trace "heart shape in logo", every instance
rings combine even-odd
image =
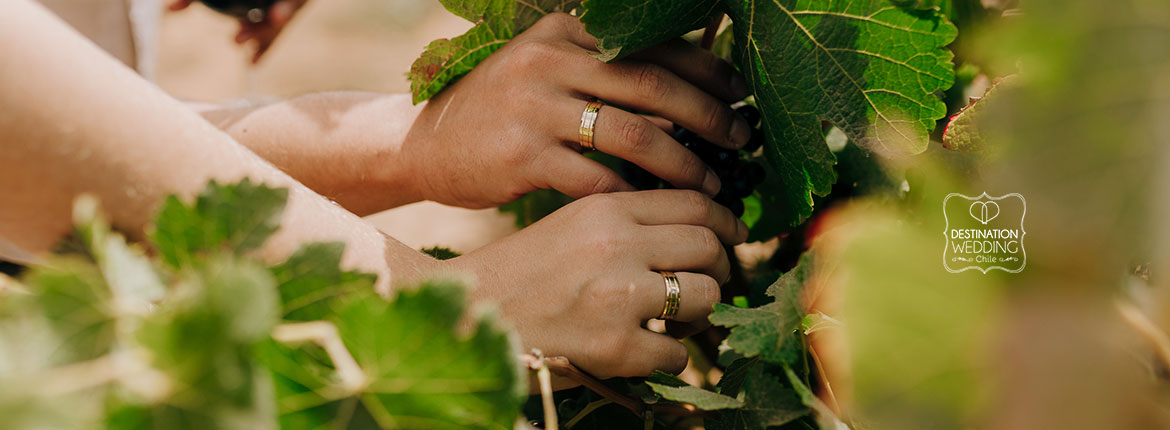
[[[975,220],[980,221],[983,225],[987,225],[988,223],[999,215],[1000,209],[997,203],[993,201],[978,201],[971,204],[969,208],[969,213]]]

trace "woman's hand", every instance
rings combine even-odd
[[[243,18],[239,19],[240,28],[235,38],[236,44],[244,44],[251,40],[256,40],[256,50],[253,55],[252,62],[256,63],[271,46],[273,42],[293,16],[308,0],[278,0],[270,6],[263,15],[263,19],[258,22],[253,22]],[[196,0],[174,0],[168,8],[173,11],[183,10]]]
[[[710,53],[678,40],[635,54],[631,58],[607,64],[590,57],[597,44],[577,19],[564,13],[546,16],[429,102],[412,127],[401,152],[422,184],[424,198],[471,208],[498,206],[536,189],[552,188],[574,197],[606,192],[634,190],[614,172],[583,156],[578,145],[580,122],[588,98],[598,98],[612,104],[601,108],[595,125],[595,149],[631,161],[678,187],[699,190],[713,196],[720,188],[719,180],[700,159],[673,139],[668,132],[671,121],[694,131],[713,143],[731,148],[742,147],[750,138],[750,126],[727,105],[748,95],[746,83],[730,65]],[[643,116],[621,109],[617,105],[655,115]]]
[[[720,296],[720,285],[728,279],[729,264],[723,245],[744,242],[748,228],[729,211],[698,192],[683,190],[657,190],[625,193],[598,194],[574,202],[521,231],[478,250],[448,262],[454,270],[473,273],[478,279],[475,300],[497,303],[506,319],[516,325],[525,348],[537,348],[549,356],[564,355],[579,367],[599,377],[644,376],[656,369],[679,373],[687,363],[686,347],[671,337],[644,329],[641,324],[662,314],[667,291],[660,271],[674,271],[680,283],[680,309],[667,328],[679,338],[707,326],[707,317]]]

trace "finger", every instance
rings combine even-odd
[[[299,5],[292,1],[288,0],[282,0],[272,5],[269,9],[266,21],[271,26],[277,29],[282,28],[291,18]]]
[[[631,193],[617,194],[613,196],[623,201],[623,206],[631,208],[630,212],[638,223],[645,225],[661,225],[680,224],[706,227],[715,233],[724,244],[735,245],[743,242],[747,238],[748,230],[746,225],[725,207],[700,194],[687,190],[654,190]]]
[[[242,24],[240,30],[236,35],[234,39],[235,43],[239,44],[243,44],[249,40],[253,37],[253,33],[247,26]]]
[[[672,337],[678,339],[686,338],[702,332],[711,326],[711,324],[708,320],[704,319],[691,322],[667,321],[665,323],[667,334]]]
[[[657,370],[674,374],[681,373],[686,366],[689,358],[686,347],[680,342],[668,336],[646,330],[638,330],[633,339],[633,345],[628,352],[628,359],[623,365],[619,376],[640,377],[646,376]]]
[[[258,63],[260,59],[267,51],[271,47],[272,43],[272,39],[257,39],[257,49],[253,56],[251,60],[253,64]]]
[[[655,116],[643,115],[641,116],[649,121],[657,127],[665,132],[670,133],[674,132],[674,127],[672,122],[663,118]]]
[[[747,83],[743,76],[736,71],[733,66],[711,52],[700,48],[682,39],[675,39],[634,54],[630,58],[647,61],[663,67],[708,93],[728,102],[740,101],[749,94]]]
[[[594,146],[598,150],[634,163],[658,177],[680,188],[700,190],[712,197],[720,191],[721,183],[716,174],[707,167],[699,157],[682,146],[663,130],[643,117],[609,106],[603,106],[597,113],[597,118],[594,124]],[[565,105],[563,117],[579,117],[586,102],[575,100]],[[579,135],[579,122],[575,128],[566,122],[562,139],[575,141]]]
[[[675,316],[667,319],[680,322],[699,322],[706,321],[708,316],[712,311],[713,305],[719,301],[721,294],[719,283],[712,277],[698,273],[678,271],[674,272],[679,284],[679,308]],[[666,303],[666,287],[664,275],[658,272],[647,272],[645,279],[638,284],[647,297],[644,301],[647,305],[641,317],[644,319],[657,318],[661,316]]]
[[[611,169],[572,150],[566,148],[552,156],[555,162],[556,169],[545,169],[547,186],[575,198],[579,198],[594,194],[627,191],[636,190]]]
[[[650,270],[683,271],[691,271],[706,274],[721,284],[727,281],[730,271],[730,264],[725,250],[722,244],[712,231],[704,227],[688,225],[661,225],[643,227],[644,236],[641,240],[644,245],[653,251],[646,256],[645,262]]]
[[[724,102],[696,87],[668,70],[656,65],[631,61],[620,61],[608,65],[583,56],[574,56],[582,73],[571,74],[566,77],[572,89],[583,94],[588,94],[610,102],[649,112],[662,117],[693,131],[709,141],[728,148],[740,148],[749,141],[751,133],[750,125]]]
[[[177,11],[182,10],[188,7],[195,0],[175,0],[168,5],[168,9],[172,11]]]

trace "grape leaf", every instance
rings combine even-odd
[[[703,410],[716,410],[743,407],[743,402],[732,397],[691,385],[674,375],[656,370],[649,376],[645,382],[652,390],[664,399],[679,402],[689,403]]]
[[[156,218],[154,231],[149,235],[164,262],[173,267],[181,267],[196,260],[196,256],[217,249],[229,249],[239,255],[258,247],[277,230],[280,214],[283,210],[287,199],[288,191],[282,188],[271,188],[245,179],[237,184],[221,185],[212,180],[189,207],[175,196],[168,196]]]
[[[144,319],[136,333],[139,344],[149,352],[149,364],[174,388],[163,398],[146,401],[132,398],[114,402],[110,422],[111,428],[271,428],[275,426],[270,385],[267,375],[253,358],[254,347],[266,337],[279,318],[279,303],[275,289],[275,281],[269,270],[259,263],[240,258],[229,252],[220,252],[206,257],[199,266],[181,272],[179,284],[157,310]]]
[[[344,250],[344,243],[334,242],[330,243],[316,243],[305,245],[284,262],[271,268],[281,297],[284,320],[305,321],[323,319],[331,310],[331,302],[349,293],[373,289],[376,275],[340,269],[341,258]]]
[[[748,79],[763,117],[763,128],[767,138],[765,154],[777,172],[781,190],[772,197],[788,202],[788,212],[768,214],[782,219],[787,224],[795,224],[812,214],[812,194],[826,195],[836,178],[832,167],[836,159],[825,144],[820,120],[831,121],[853,141],[884,155],[907,155],[924,151],[936,120],[945,114],[945,106],[935,94],[953,84],[952,54],[944,48],[956,36],[956,28],[935,10],[907,11],[890,5],[886,0],[789,0],[753,1],[725,0],[735,25],[734,59]]]
[[[987,89],[982,97],[970,99],[967,106],[963,107],[959,112],[951,117],[943,133],[943,147],[960,152],[979,152],[985,150],[985,145],[979,130],[979,122],[983,111],[990,109],[1002,87],[1011,85],[1012,76],[996,79],[992,86]]]
[[[439,260],[446,260],[460,256],[460,253],[449,248],[438,246],[432,246],[434,247],[424,248],[421,251]]]
[[[511,212],[515,217],[515,225],[519,228],[523,228],[536,222],[574,200],[570,197],[557,191],[545,189],[533,191],[512,202],[500,206],[498,210],[502,212]]]
[[[738,408],[743,406],[743,402],[734,398],[693,386],[689,385],[679,386],[674,386],[659,384],[652,382],[645,383],[665,399],[680,402],[689,403],[702,410],[714,410]]]
[[[355,392],[341,387],[333,375],[331,363],[314,346],[293,348],[273,343],[265,346],[262,360],[274,372],[282,425],[298,428],[345,428],[353,424],[352,420],[373,420],[383,427],[402,428],[511,428],[523,402],[527,387],[514,345],[507,332],[498,328],[494,318],[487,316],[478,319],[468,336],[459,336],[456,329],[459,317],[464,311],[464,292],[460,286],[447,282],[428,282],[416,289],[401,291],[393,301],[387,302],[371,291],[356,294],[334,303],[335,311],[328,317],[336,326],[343,342],[368,379],[363,388]]]
[[[788,366],[784,366],[783,370],[789,382],[800,399],[802,404],[814,411],[818,424],[821,429],[846,429],[848,428],[824,402],[818,398],[815,394],[793,370]]]
[[[541,17],[549,13],[570,11],[580,3],[575,0],[443,0],[442,4],[451,12],[474,23],[474,27],[462,35],[449,39],[439,39],[431,42],[420,56],[412,65],[408,75],[415,104],[425,101],[439,92],[456,79],[463,76],[516,35],[530,27]]]
[[[716,17],[723,13],[718,0],[647,0],[640,2],[631,2],[627,0],[585,0],[582,4],[583,13],[580,18],[588,32],[598,38],[599,60],[610,61],[655,45],[707,25]]]
[[[776,298],[774,302],[755,308],[740,308],[719,303],[715,304],[714,311],[709,317],[712,324],[731,328],[731,332],[726,341],[731,348],[747,357],[759,357],[768,362],[779,364],[793,364],[802,359],[804,351],[803,341],[798,329],[805,314],[800,298],[803,285],[810,278],[814,263],[813,254],[808,252],[803,255],[795,268],[782,276],[766,290],[766,295]]]
[[[705,428],[712,430],[721,430],[760,429],[783,425],[808,414],[808,409],[794,390],[782,382],[782,375],[774,375],[771,368],[760,363],[754,363],[746,368],[742,388],[743,406],[735,409],[724,410],[716,418],[705,420]]]

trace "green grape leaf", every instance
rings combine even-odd
[[[332,312],[331,302],[350,293],[374,289],[376,275],[342,270],[340,266],[345,244],[338,242],[330,243],[313,243],[304,246],[282,263],[271,268],[272,273],[276,280],[281,299],[284,319],[294,321],[306,321],[323,319],[328,313]]]
[[[758,357],[769,362],[779,364],[791,364],[799,362],[803,358],[804,348],[802,337],[797,331],[806,312],[800,302],[801,289],[811,276],[814,261],[811,251],[803,255],[795,268],[782,276],[766,290],[765,294],[774,298],[774,302],[755,308],[740,308],[723,304],[716,304],[713,312],[708,319],[715,325],[731,328],[731,332],[726,341],[731,348],[747,357]]]
[[[815,414],[819,428],[826,429],[841,429],[848,428],[824,402],[820,400],[790,366],[784,366],[783,370],[789,382],[800,399],[802,404],[811,409]]]
[[[439,260],[447,260],[462,255],[458,252],[445,247],[437,246],[427,248],[423,248],[421,251]]]
[[[173,195],[168,197],[157,217],[150,238],[165,263],[173,267],[182,267],[196,260],[196,256],[218,249],[228,249],[239,255],[258,247],[278,229],[279,216],[284,209],[288,193],[287,189],[272,188],[245,179],[237,184],[221,185],[212,180],[191,205],[185,204]]]
[[[451,12],[474,23],[474,27],[462,35],[449,39],[439,39],[430,43],[412,65],[408,75],[415,104],[429,99],[455,80],[467,73],[516,35],[530,27],[541,17],[549,13],[570,11],[578,5],[580,1],[566,0],[442,0],[443,5]]]
[[[1011,86],[1012,76],[997,79],[992,86],[987,89],[982,97],[969,99],[967,106],[963,107],[959,112],[951,117],[943,133],[943,147],[960,152],[968,152],[977,153],[985,150],[985,143],[979,131],[979,122],[983,112],[992,108],[1002,87]]]
[[[523,228],[536,222],[574,200],[570,197],[557,191],[545,189],[533,191],[512,202],[500,206],[498,210],[502,212],[515,214],[515,223],[518,228]]]
[[[109,287],[105,284],[101,271],[91,262],[75,257],[55,256],[44,265],[32,266],[23,279],[32,294],[13,297],[10,309],[16,312],[39,312],[45,319],[57,338],[44,340],[61,342],[51,358],[51,364],[61,365],[96,358],[109,352],[115,337],[115,324]]]
[[[772,184],[779,188],[772,197],[784,202],[779,211],[768,212],[768,217],[777,217],[785,224],[796,224],[812,214],[812,194],[826,195],[837,178],[832,167],[836,159],[825,143],[820,120],[830,121],[863,147],[890,156],[916,154],[926,149],[935,120],[945,115],[945,107],[936,94],[953,84],[952,55],[945,47],[956,36],[956,28],[935,10],[908,11],[890,5],[886,0],[828,0],[820,1],[798,0],[749,1],[725,0],[735,33],[734,61],[744,70],[761,111],[767,140],[764,153],[779,175]]]
[[[717,392],[726,396],[736,397],[740,392],[747,377],[752,369],[760,360],[757,358],[738,358],[726,367],[723,375],[715,387]]]
[[[464,291],[460,285],[444,281],[431,281],[416,289],[400,291],[393,301],[387,302],[371,292],[355,294],[334,304],[335,310],[328,319],[336,325],[341,340],[368,380],[358,391],[342,387],[334,375],[332,362],[322,356],[318,347],[290,347],[274,344],[266,346],[262,360],[274,373],[282,424],[302,428],[344,428],[352,424],[351,419],[370,420],[385,428],[476,428],[511,429],[526,394],[527,385],[514,342],[490,315],[477,318],[467,335],[459,335],[459,316],[464,313]],[[353,412],[339,414],[338,409]]]
[[[625,0],[585,0],[582,5],[583,12],[581,18],[587,31],[598,39],[599,60],[611,61],[682,35],[688,32],[708,25],[714,18],[723,14],[719,0],[647,0],[640,2],[632,2]]]
[[[783,425],[808,414],[809,410],[802,402],[797,392],[785,383],[783,375],[772,374],[772,367],[754,364],[745,367],[742,385],[742,407],[723,411],[716,417],[705,421],[705,428],[712,430],[753,430]]]
[[[233,427],[232,423],[273,421],[273,415],[263,413],[272,400],[266,377],[253,358],[252,352],[257,344],[266,338],[279,319],[279,303],[272,274],[262,265],[222,251],[209,257],[195,269],[182,272],[177,290],[152,314],[144,319],[136,338],[150,352],[151,366],[168,377],[176,388],[170,396],[157,403],[136,405],[130,403],[120,419],[133,422],[133,416],[145,414],[154,427],[164,428],[177,422],[192,423],[197,427]]]
[[[656,383],[647,381],[646,384],[665,399],[680,402],[689,403],[702,410],[714,410],[738,408],[743,406],[743,402],[731,397],[690,385],[676,386]]]

